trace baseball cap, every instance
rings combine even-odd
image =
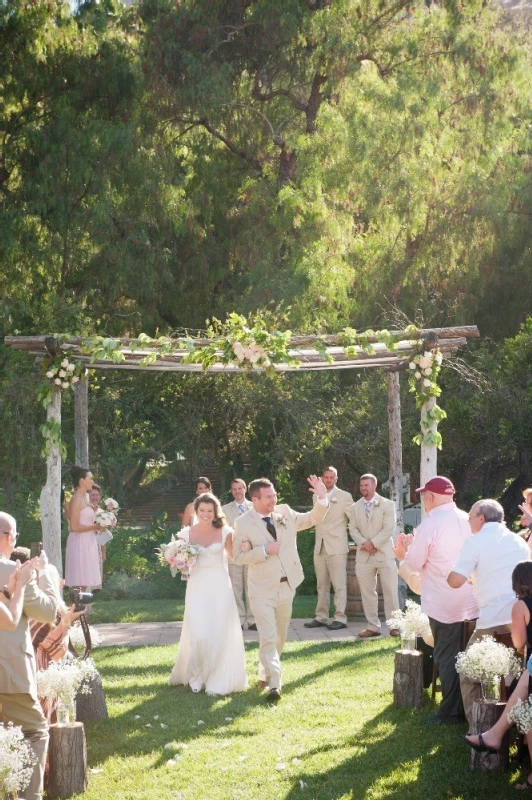
[[[427,481],[425,485],[415,490],[417,492],[421,493],[428,491],[442,495],[455,495],[455,488],[452,482],[447,478],[443,476],[436,476]]]

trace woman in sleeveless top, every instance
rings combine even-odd
[[[512,588],[518,598],[512,609],[512,640],[517,651],[526,653],[527,663],[532,653],[532,561],[522,561],[514,569],[512,575]],[[508,713],[516,704],[518,699],[525,701],[532,692],[532,677],[526,668],[521,676],[517,685],[507,703],[505,711],[493,727],[486,731],[475,735],[468,734],[465,739],[469,746],[478,751],[496,752],[500,749],[503,738],[512,725],[508,722]],[[520,784],[516,784],[515,789],[520,790],[527,790],[532,789],[532,773]],[[532,731],[526,735],[528,748],[532,759]]]
[[[188,685],[195,693],[204,690],[210,695],[224,695],[244,690],[247,685],[244,645],[238,612],[228,572],[227,557],[232,557],[232,530],[227,526],[218,499],[208,492],[197,497],[194,507],[198,520],[197,524],[181,530],[178,537],[201,546],[200,552],[187,583],[184,618],[177,659],[168,682],[173,685]]]
[[[74,467],[72,471],[74,486],[74,493],[69,508],[69,516],[70,532],[67,540],[65,576],[67,586],[85,589],[88,585],[92,588],[100,588],[102,582],[96,533],[101,529],[95,524],[95,512],[88,502],[87,497],[94,483],[92,474],[89,470],[78,467]]]
[[[193,501],[187,505],[183,514],[182,521],[182,529],[196,525],[198,522],[198,518],[194,509],[195,501]],[[206,477],[201,476],[196,479],[195,485],[196,497],[198,497],[202,494],[207,493],[211,493],[212,489],[210,480]]]

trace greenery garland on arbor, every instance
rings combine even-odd
[[[275,373],[275,365],[281,364],[298,368],[302,362],[293,354],[294,346],[290,347],[291,331],[268,330],[263,321],[258,317],[251,323],[242,315],[231,313],[225,322],[213,319],[206,331],[206,338],[187,336],[176,338],[165,336],[154,338],[144,333],[140,334],[135,342],[124,343],[118,339],[100,336],[94,336],[83,340],[80,349],[82,353],[90,358],[90,363],[106,360],[119,364],[126,362],[124,351],[134,352],[140,345],[149,348],[150,352],[140,360],[139,366],[146,367],[169,355],[186,351],[182,362],[200,364],[205,371],[215,364],[234,365],[247,370],[261,369],[271,374]],[[357,332],[354,328],[345,328],[340,335],[340,344],[346,357],[355,360],[358,356],[357,346],[368,357],[377,354],[372,340],[384,345],[391,352],[397,350],[397,343],[405,336],[409,339],[414,352],[409,361],[409,385],[416,398],[416,406],[422,410],[419,433],[412,440],[417,444],[435,445],[441,450],[442,438],[437,429],[438,423],[448,415],[436,404],[427,411],[425,404],[442,393],[437,381],[441,367],[442,353],[436,345],[428,351],[417,327],[409,325],[402,336],[386,330]],[[38,399],[46,409],[52,400],[54,385],[64,390],[72,388],[87,372],[84,362],[73,359],[72,349],[43,359],[44,383],[39,387]],[[52,419],[41,425],[41,432],[45,440],[42,451],[43,458],[49,454],[53,445],[58,445],[63,459],[67,451],[61,440],[60,424]],[[326,337],[318,336],[314,344],[316,350],[328,364],[335,362],[327,349]],[[55,335],[59,346],[69,340],[67,335]]]

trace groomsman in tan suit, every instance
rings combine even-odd
[[[47,561],[46,555],[42,552],[37,563],[39,574],[39,584],[33,579],[25,586],[23,612],[20,621],[14,631],[1,633],[0,666],[0,719],[4,722],[10,721],[15,725],[21,726],[24,736],[31,746],[38,759],[29,785],[20,796],[26,800],[41,800],[48,739],[48,725],[42,711],[37,694],[35,657],[28,626],[28,618],[50,623],[55,620],[58,609],[58,599],[46,569]],[[17,540],[16,520],[10,515],[0,511],[0,586],[5,595],[10,573],[17,568],[9,559]]]
[[[250,607],[247,584],[248,566],[244,565],[239,565],[229,561],[229,573],[242,628],[246,622],[248,630],[257,630],[254,617]],[[234,529],[236,519],[243,514],[253,508],[253,503],[246,499],[245,495],[247,487],[244,479],[236,478],[231,482],[230,490],[234,500],[222,507],[229,526]]]
[[[303,625],[308,628],[316,628],[326,626],[330,631],[346,628],[347,618],[345,612],[347,600],[347,555],[349,551],[347,533],[347,525],[350,519],[349,510],[353,503],[353,496],[337,487],[338,474],[336,468],[330,466],[322,472],[322,480],[326,487],[329,501],[329,510],[324,521],[316,525],[314,563],[317,581],[318,600],[314,619]],[[335,612],[333,621],[328,625],[331,582],[334,589]]]
[[[251,481],[248,489],[254,508],[235,520],[233,554],[236,564],[249,564],[248,581],[249,598],[259,632],[259,687],[268,688],[267,702],[276,702],[280,699],[281,687],[281,674],[280,657],[286,638],[291,618],[293,598],[297,587],[303,580],[304,576],[297,549],[297,533],[323,521],[328,509],[327,491],[322,479],[313,475],[308,478],[310,489],[318,499],[312,511],[304,513],[295,512],[286,504],[277,505],[277,497],[273,484],[266,477]]]
[[[378,613],[377,574],[380,578],[384,597],[385,619],[391,618],[393,611],[399,609],[398,590],[398,575],[393,546],[393,537],[396,521],[395,503],[376,493],[377,479],[373,474],[365,474],[360,479],[360,487],[361,499],[351,506],[351,535],[357,546],[356,565],[355,570],[360,588],[363,608],[368,628],[359,634],[362,639],[380,635],[381,629]],[[399,637],[399,630],[391,629],[390,635]]]

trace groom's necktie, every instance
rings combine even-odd
[[[275,527],[271,517],[267,516],[266,517],[262,517],[263,521],[266,523],[266,527],[268,531],[275,541],[276,539],[277,541],[277,536]]]

